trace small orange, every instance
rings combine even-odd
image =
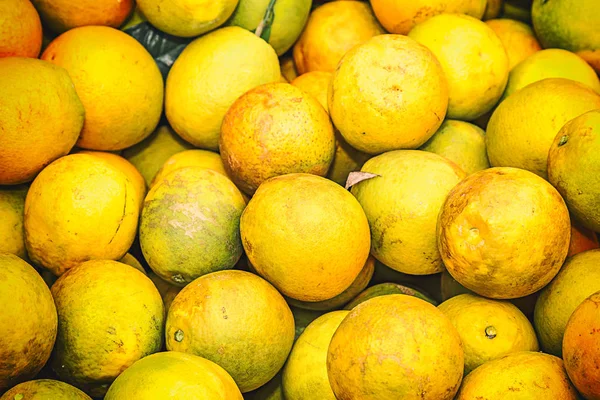
[[[42,27],[39,15],[29,0],[4,0],[0,2],[0,57],[16,56],[37,58],[39,54],[42,44]]]

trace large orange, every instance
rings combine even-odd
[[[289,174],[270,179],[261,185],[249,203],[241,217],[240,227],[243,245],[249,260],[261,276],[268,280],[286,296],[303,301],[320,301],[330,299],[340,294],[349,287],[363,268],[369,254],[370,240],[368,222],[364,212],[357,200],[341,186],[324,178],[308,174]]]
[[[450,320],[433,305],[416,297],[400,294],[373,297],[354,308],[341,323],[330,341],[327,358],[327,367],[330,384],[337,399],[384,400],[452,400],[458,389],[463,375],[464,355],[460,337]]]
[[[122,31],[104,26],[86,26],[69,30],[51,42],[42,54],[41,58],[66,69],[73,80],[77,92],[85,108],[86,116],[84,126],[77,144],[79,147],[96,150],[119,150],[132,146],[150,135],[157,125],[162,112],[163,98],[163,81],[162,76],[153,58],[139,42]]]
[[[451,190],[440,213],[438,224],[438,245],[444,264],[452,276],[465,287],[485,297],[508,299],[526,296],[541,289],[558,273],[567,255],[571,230],[568,210],[560,194],[546,181],[531,172],[514,168],[490,168],[469,176]]]

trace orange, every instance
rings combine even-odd
[[[38,379],[19,384],[11,389],[2,396],[0,400],[13,400],[17,399],[34,400],[42,400],[46,399],[59,400],[92,400],[88,395],[73,386],[60,381],[49,379]]]
[[[568,210],[560,194],[546,181],[531,172],[514,168],[490,168],[469,176],[451,190],[440,213],[438,223],[438,246],[444,264],[454,279],[467,288],[485,297],[508,299],[526,296],[539,290],[549,283],[559,271],[567,255],[571,230]]]
[[[44,24],[50,28],[54,32],[61,33],[74,28],[89,25],[103,25],[118,28],[128,17],[132,11],[134,6],[134,0],[87,0],[81,1],[59,0],[31,0],[39,12]]]
[[[294,321],[292,312],[279,292],[271,285],[261,278],[248,272],[231,270],[212,273],[199,278],[187,286],[177,295],[169,310],[166,326],[166,344],[168,350],[190,353],[206,358],[220,365],[231,375],[243,393],[253,390],[267,383],[283,366],[291,349],[294,338]]]
[[[571,233],[571,237],[568,254],[568,258],[574,255],[585,251],[599,248],[600,244],[597,236],[595,232],[582,226],[576,221],[572,221]]]
[[[600,398],[600,358],[600,344],[596,337],[600,329],[600,292],[596,292],[582,302],[572,314],[567,324],[562,345],[565,367],[571,380],[580,393],[587,399],[596,399]]]
[[[439,212],[448,194],[466,175],[456,164],[441,156],[428,152],[416,150],[398,150],[385,153],[372,158],[364,164],[361,170],[378,176],[355,184],[351,191],[361,205],[369,221],[371,236],[371,254],[388,267],[407,274],[420,275],[434,274],[444,270],[437,244],[436,224]]]
[[[26,198],[24,222],[27,251],[32,261],[52,271],[55,275],[60,276],[67,270],[90,259],[120,259],[130,248],[136,234],[139,211],[139,204],[135,194],[135,188],[122,172],[103,159],[89,154],[72,154],[59,159],[43,170],[32,183]]]
[[[294,86],[284,83],[273,83],[260,86],[249,91],[236,100],[226,113],[222,124],[219,144],[221,156],[226,170],[235,184],[248,194],[253,194],[262,182],[272,177],[290,173],[309,173],[322,176],[326,174],[333,159],[335,148],[335,139],[332,126],[327,113],[316,99]]]
[[[559,273],[552,282],[543,289],[535,305],[534,323],[541,347],[544,352],[560,356],[561,354],[564,332],[569,319],[576,308],[587,297],[600,290],[600,250],[595,249],[579,253],[567,259]]]
[[[350,311],[341,310],[328,313],[318,318],[307,326],[294,345],[282,373],[282,389],[286,399],[299,399],[312,398],[322,400],[335,400],[328,377],[327,368],[327,360],[328,348],[332,337],[341,323]]]
[[[350,286],[363,268],[368,256],[370,244],[368,221],[358,201],[342,187],[327,179],[307,174],[289,174],[270,179],[261,185],[248,204],[241,218],[240,227],[243,245],[249,260],[259,273],[285,295],[298,300],[315,302],[330,299],[340,294]]]
[[[153,25],[161,31],[174,36],[191,37],[195,37],[210,31],[225,23],[228,18],[232,15],[240,0],[171,0],[167,2],[160,0],[138,0],[137,3],[141,12],[148,20]]]
[[[453,323],[460,335],[465,353],[465,375],[485,363],[511,353],[522,351],[538,351],[539,347],[534,328],[524,314],[514,305],[506,301],[500,301],[488,299],[472,294],[461,294],[441,303],[438,307]]]
[[[0,3],[0,57],[9,57],[13,56],[37,58],[39,54],[42,44],[42,27],[39,15],[29,0],[5,0]]]
[[[152,187],[146,197],[140,219],[139,238],[144,257],[154,272],[161,278],[174,285],[184,286],[201,276],[216,271],[233,268],[243,252],[239,229],[240,217],[246,204],[239,190],[227,177],[213,170],[200,167],[187,167],[173,171]]]
[[[163,99],[163,83],[162,76],[153,58],[138,41],[120,30],[103,26],[87,26],[69,30],[52,41],[42,54],[42,59],[63,67],[69,72],[86,112],[85,123],[77,144],[79,147],[96,150],[119,150],[132,146],[150,135],[157,125],[162,111]]]
[[[55,341],[57,330],[57,313],[52,296],[45,282],[33,267],[15,255],[0,253],[0,302],[3,308],[0,318],[0,335],[2,339],[0,350],[0,393],[20,382],[34,377],[45,364],[50,356]]]
[[[545,49],[534,53],[523,60],[513,68],[509,75],[507,86],[503,95],[503,99],[534,82],[542,80],[546,78],[564,78],[579,82],[584,84],[600,95],[600,80],[593,69],[579,56],[571,52],[560,49]]]
[[[508,76],[508,58],[502,42],[490,27],[483,22],[467,15],[453,14],[440,14],[420,23],[411,30],[408,36],[430,49],[440,62],[448,83],[449,100],[447,118],[471,121],[490,111],[500,98],[506,85]]]
[[[401,35],[378,35],[362,44],[356,46],[345,55],[334,73],[328,96],[329,111],[333,122],[344,138],[352,147],[370,154],[378,154],[386,151],[418,147],[427,141],[440,126],[445,116],[448,105],[448,85],[442,67],[432,52],[412,39]]]
[[[66,70],[46,62],[34,59],[16,57],[0,58],[0,130],[3,134],[0,138],[0,185],[15,184],[30,181],[47,165],[56,159],[68,153],[76,142],[84,122],[84,108],[74,88],[73,83]]]
[[[496,34],[502,43],[506,51],[509,62],[509,70],[511,70],[519,63],[529,56],[540,50],[541,47],[531,27],[523,22],[506,18],[501,19],[492,19],[485,22]]]
[[[425,400],[452,400],[458,389],[463,375],[464,357],[460,336],[449,319],[433,305],[416,297],[398,294],[372,298],[351,310],[334,333],[330,343],[327,358],[328,378],[337,399],[386,400],[404,399]]]
[[[559,131],[568,121],[588,111],[600,108],[600,96],[584,84],[563,78],[548,78],[533,83],[512,94],[500,103],[493,113],[488,125],[486,133],[486,144],[490,165],[497,167],[513,167],[529,170],[544,178],[548,177],[548,154]]]
[[[598,109],[583,113],[565,124],[555,137],[551,145],[548,157],[548,172],[549,180],[558,190],[564,198],[573,216],[585,227],[600,233],[600,210],[598,206],[598,197],[600,193],[600,159],[597,154],[600,147],[600,104]]]
[[[163,341],[164,327],[164,310],[162,300],[159,293],[150,279],[138,270],[119,262],[107,260],[93,260],[81,264],[61,276],[51,288],[58,314],[59,326],[56,344],[50,361],[52,368],[61,380],[74,385],[94,397],[103,396],[114,379],[135,361],[160,350]]]
[[[312,71],[324,71],[333,72],[342,57],[353,47],[366,41],[372,37],[385,33],[373,14],[369,4],[359,1],[339,1],[325,4],[314,9],[310,16],[302,34],[294,46],[293,53],[296,68],[300,75]]]
[[[372,0],[371,3],[377,17],[384,27],[391,33],[402,34],[406,35],[414,26],[436,15],[444,13],[449,13],[466,14],[479,19],[483,17],[486,9],[487,1],[483,0]]]
[[[230,375],[220,366],[206,359],[189,354],[178,352],[160,352],[143,358],[125,370],[112,384],[104,400],[127,400],[133,397],[138,400],[174,399],[197,400],[242,400],[242,395]]]
[[[455,163],[469,175],[473,173],[490,167],[485,145],[485,132],[477,126],[467,122],[455,120],[446,119],[435,133],[420,149],[440,155]]]
[[[477,400],[481,399],[524,400],[536,399],[577,400],[578,396],[567,375],[562,360],[554,356],[537,352],[523,351],[507,355],[502,358],[487,362],[465,377],[455,400]]]

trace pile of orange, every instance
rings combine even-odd
[[[600,399],[600,312],[600,3],[592,0],[277,0],[82,0],[1,0],[0,5],[0,305],[0,400],[84,399],[295,400],[443,400]]]

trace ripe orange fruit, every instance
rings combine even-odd
[[[37,58],[39,54],[42,44],[42,27],[39,15],[29,0],[5,0],[0,3],[0,58],[13,56]]]
[[[334,124],[348,143],[356,149],[371,154],[377,154],[395,149],[417,148],[428,140],[440,126],[446,114],[448,103],[447,82],[442,67],[432,52],[412,39],[401,35],[378,35],[360,45],[356,46],[345,55],[334,73],[328,96],[329,111]]]
[[[600,328],[600,292],[596,292],[582,302],[572,314],[566,326],[562,345],[565,367],[571,380],[580,393],[587,399],[600,399],[600,365],[600,343],[597,338]]]
[[[465,287],[485,297],[508,299],[526,296],[539,290],[551,281],[561,268],[568,251],[571,227],[567,207],[557,190],[546,181],[531,172],[514,168],[490,168],[469,176],[451,190],[440,213],[438,223],[438,245],[444,264],[452,276]]]
[[[59,0],[32,0],[46,26],[48,26],[53,32],[61,33],[74,28],[89,25],[103,25],[118,28],[128,17],[131,13],[134,7],[134,0],[85,0],[81,1]]]
[[[47,164],[68,153],[76,142],[84,122],[84,108],[76,92],[68,72],[64,69],[46,62],[34,59],[17,57],[0,58],[0,132],[0,185],[15,184],[31,181]]]
[[[372,0],[371,3],[377,17],[384,27],[391,33],[401,34],[406,35],[416,25],[436,15],[444,13],[452,14],[452,13],[469,15],[476,18],[481,19],[485,13],[487,1],[483,0]]]
[[[372,298],[354,308],[341,323],[330,342],[327,358],[328,378],[337,399],[386,400],[399,399],[452,400],[463,376],[464,358],[460,337],[450,320],[434,306],[427,302],[412,296],[395,294]]]
[[[9,254],[0,254],[0,303],[4,307],[0,317],[0,334],[2,341],[0,348],[0,393],[20,382],[33,378],[47,362],[53,348],[57,331],[57,313],[53,298],[45,282],[33,267],[15,255]]]
[[[293,55],[296,68],[300,75],[312,71],[322,71],[333,72],[341,59],[347,52],[355,46],[364,42],[374,36],[386,33],[375,17],[368,3],[358,1],[339,1],[328,3],[318,7],[311,12],[303,32],[293,48]]]
[[[292,312],[279,292],[270,284],[256,275],[243,271],[230,270],[216,272],[202,276],[182,289],[173,302],[169,310],[166,326],[166,349],[198,355],[221,365],[233,378],[242,392],[251,391],[267,383],[283,366],[292,346],[294,338],[294,322]]]
[[[243,245],[249,260],[259,273],[285,295],[298,300],[315,302],[330,299],[340,294],[349,287],[363,268],[368,257],[370,242],[368,222],[364,212],[357,200],[341,186],[327,179],[308,174],[289,174],[270,179],[261,185],[248,204],[241,218],[240,227]]]
[[[457,395],[456,400],[503,399],[509,400],[530,399],[544,399],[577,400],[578,396],[566,373],[563,362],[560,358],[539,352],[524,351],[510,354],[502,358],[487,362],[466,376]]]
[[[486,144],[490,165],[497,167],[514,167],[529,170],[544,178],[548,176],[547,172],[549,151],[560,129],[570,120],[588,111],[600,108],[600,96],[584,84],[563,78],[548,78],[533,83],[514,93],[500,103],[493,113],[488,125],[486,133]]]
[[[122,172],[103,159],[89,154],[72,154],[55,161],[41,172],[31,185],[26,198],[24,222],[27,250],[32,261],[52,271],[55,275],[60,276],[67,270],[90,259],[119,259],[129,250],[136,234],[139,211],[139,205],[134,186]]]
[[[230,375],[220,366],[206,359],[190,354],[178,352],[160,352],[148,356],[136,362],[120,374],[110,387],[105,400],[127,400],[133,395],[138,400],[163,399],[209,400],[243,400],[242,395]]]
[[[249,91],[236,100],[226,113],[222,123],[219,147],[225,168],[235,184],[248,194],[253,194],[262,182],[276,176],[291,173],[309,173],[322,176],[326,174],[333,159],[335,148],[335,139],[332,126],[327,113],[316,99],[295,86],[284,83],[274,83],[260,86]]]
[[[161,297],[151,280],[138,270],[119,262],[107,260],[93,260],[81,264],[62,275],[51,288],[58,314],[59,326],[56,344],[51,359],[51,366],[60,379],[74,385],[94,397],[104,396],[111,383],[119,374],[136,361],[160,350],[163,341],[164,327],[164,309]]]
[[[457,165],[443,157],[429,152],[414,150],[398,150],[385,153],[372,158],[363,165],[361,171],[379,175],[374,178],[357,183],[353,186],[351,191],[361,205],[369,221],[371,236],[371,253],[380,261],[390,268],[404,273],[416,275],[426,275],[440,272],[444,269],[437,245],[436,226],[439,212],[448,194],[466,175]]]
[[[44,51],[41,58],[66,69],[71,77],[86,112],[84,126],[77,144],[79,147],[95,150],[119,150],[132,146],[150,135],[157,125],[162,112],[163,100],[163,83],[162,76],[153,58],[139,42],[122,31],[104,26],[86,26],[69,30],[52,41]]]
[[[39,400],[47,399],[58,400],[92,400],[88,395],[75,387],[63,382],[51,379],[38,379],[19,384],[15,386],[3,395],[0,400],[12,400],[16,399]]]

